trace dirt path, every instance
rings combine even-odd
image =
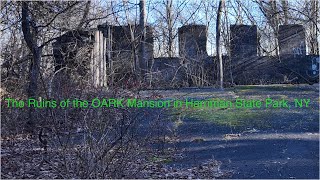
[[[311,105],[307,108],[276,109],[278,110],[260,109],[245,110],[235,111],[230,109],[218,111],[207,110],[209,109],[182,112],[176,125],[176,130],[180,141],[175,145],[179,150],[183,151],[184,157],[181,159],[171,163],[170,166],[182,167],[184,168],[194,166],[209,159],[213,158],[222,162],[222,168],[235,171],[232,178],[310,178],[319,179],[319,100],[318,89],[314,87],[305,85],[289,86],[277,85],[279,86],[244,86],[220,91],[209,89],[194,89],[175,91],[156,91],[165,97],[173,98],[178,97],[190,97],[194,99],[201,99],[221,97],[226,98],[244,97],[245,98],[263,98],[267,97],[276,98],[285,98],[292,102],[294,98],[306,98],[311,99]]]
[[[178,145],[178,149],[184,149],[185,157],[179,161],[173,164],[177,166],[189,166],[197,164],[208,159],[213,158],[223,162],[222,169],[231,169],[235,172],[232,178],[318,178],[319,170],[318,158],[319,146],[319,133],[314,129],[310,132],[293,132],[278,130],[268,130],[256,132],[250,130],[246,133],[235,130],[230,135],[230,128],[217,127],[209,123],[203,123],[196,120],[186,120],[182,126],[178,129],[180,137],[185,137]]]

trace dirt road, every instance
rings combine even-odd
[[[241,97],[248,99],[253,98],[262,100],[266,98],[283,99],[288,99],[291,109],[280,108],[276,109],[268,108],[254,109],[233,109],[229,108],[216,110],[208,109],[176,110],[171,114],[180,114],[172,117],[179,141],[175,145],[184,154],[183,158],[170,163],[169,165],[172,166],[185,168],[198,165],[200,163],[213,158],[222,162],[221,169],[228,169],[234,172],[232,178],[310,178],[319,179],[319,96],[317,87],[305,85],[274,85],[272,86],[242,86],[221,91],[212,89],[188,89],[169,91],[148,91],[141,93],[147,96],[149,93],[156,93],[166,98],[191,98],[196,99],[227,98],[232,99]],[[297,108],[294,107],[294,98],[311,99],[309,107]]]

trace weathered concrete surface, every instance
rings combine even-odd
[[[93,39],[94,37],[93,32],[87,31],[78,31],[74,30],[76,31],[70,31],[66,33],[58,38],[56,40],[53,44],[53,53],[55,60],[55,71],[57,71],[62,68],[65,67],[74,68],[75,66],[79,66],[78,62],[76,61],[77,59],[76,54],[84,47],[90,47],[90,44],[93,44]],[[89,68],[89,62],[86,63],[83,68],[86,69]],[[90,55],[90,51],[88,51],[89,53],[83,55],[87,55],[89,61]],[[85,69],[81,73],[83,74],[87,73]],[[86,49],[89,50],[91,49]]]
[[[246,57],[253,57],[257,56],[258,45],[257,32],[257,26],[243,25],[231,25],[230,28],[230,40],[231,56],[239,61],[240,59]]]
[[[207,55],[206,47],[207,43],[207,27],[204,25],[187,25],[183,26],[178,29],[179,39],[179,53],[180,57],[187,58],[197,58],[200,56]]]
[[[278,39],[279,48],[280,52],[279,55],[282,56],[288,55],[305,56],[306,54],[306,49],[305,30],[303,26],[294,24],[292,25],[281,25],[279,26]]]
[[[97,69],[102,69],[102,71],[92,71],[93,79],[106,81],[105,73],[108,69],[118,76],[122,79],[124,74],[128,74],[142,65],[150,70],[146,73],[147,79],[150,83],[150,75],[159,75],[159,81],[152,83],[155,84],[154,88],[167,87],[168,83],[159,83],[157,82],[171,80],[174,87],[180,86],[185,87],[191,86],[195,87],[214,86],[219,78],[218,62],[216,57],[211,57],[207,55],[206,47],[207,39],[207,27],[204,25],[187,25],[183,26],[178,29],[179,41],[179,53],[180,57],[168,58],[167,57],[153,58],[153,27],[147,26],[146,48],[147,62],[140,62],[140,30],[139,26],[115,26],[104,24],[97,27],[99,32],[94,35],[90,35],[89,31],[69,32],[57,39],[54,45],[54,51],[56,62],[56,70],[66,66],[73,67],[76,63],[74,58],[79,49],[87,44],[94,43],[92,60],[91,64],[97,64]],[[319,56],[310,55],[306,55],[305,31],[303,26],[299,25],[288,25],[280,26],[278,39],[280,52],[278,57],[266,56],[258,56],[258,37],[257,26],[243,25],[230,25],[230,41],[231,55],[223,57],[225,82],[238,85],[255,84],[296,83],[308,83],[310,84],[319,82]],[[85,75],[86,65],[83,65],[83,71]],[[103,59],[102,63],[96,63],[99,59]],[[87,38],[95,41],[83,41]],[[168,63],[175,64],[169,68]],[[173,81],[178,76],[177,83]],[[163,71],[159,74],[159,67]],[[70,44],[78,44],[75,46],[70,46]],[[132,34],[134,37],[134,42],[132,39]],[[118,78],[111,77],[113,80]],[[100,36],[95,38],[91,36]],[[94,84],[102,84],[98,82]],[[105,67],[107,63],[107,70]]]
[[[111,47],[111,60],[116,61],[124,60],[129,61],[133,60],[132,59],[133,53],[133,48],[137,48],[137,55],[140,56],[140,47],[141,49],[139,42],[141,38],[140,31],[140,26],[138,25],[115,26],[106,24],[102,24],[104,25],[99,25],[98,28],[101,32],[103,32],[104,37],[108,37],[112,40]],[[154,35],[153,34],[153,30],[151,26],[146,26],[146,56],[149,61],[154,58],[153,57],[154,52],[153,49],[153,44],[154,40],[153,39]],[[134,42],[132,42],[132,37],[134,40]],[[134,37],[131,36],[133,35]]]

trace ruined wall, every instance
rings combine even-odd
[[[230,38],[231,49],[232,79],[227,76],[227,81],[232,81],[236,84],[261,84],[284,83],[309,83],[318,82],[317,78],[319,73],[318,69],[319,63],[312,57],[306,55],[306,48],[304,27],[300,25],[283,25],[279,26],[278,39],[280,52],[279,57],[265,56],[257,56],[257,50],[258,46],[257,41],[257,30],[255,26],[234,25],[230,27],[231,33],[231,40]]]
[[[133,59],[134,59],[136,55],[136,58],[140,59],[141,48],[141,44],[139,43],[141,39],[141,30],[139,26],[132,25],[124,26],[116,26],[105,24],[98,26],[99,31],[101,31],[106,38],[110,41],[110,48],[109,46],[110,55],[106,54],[108,62],[111,67],[111,61],[115,62],[120,61],[126,61],[126,63],[131,62],[133,66],[138,66],[140,63],[134,63]],[[151,26],[146,26],[146,56],[148,60],[149,65],[153,58],[153,30]],[[150,68],[150,65],[146,66]]]
[[[230,40],[231,56],[239,61],[241,60],[241,58],[253,57],[257,56],[258,43],[257,36],[257,26],[253,25],[231,25],[230,28]]]
[[[228,60],[229,62],[225,64],[228,68],[230,73],[226,73],[226,80],[237,84],[239,83],[243,84],[246,79],[252,79],[248,77],[247,71],[252,69],[255,65],[259,58],[257,58],[258,47],[257,30],[257,26],[253,25],[230,25],[230,44],[231,56]]]
[[[55,60],[55,72],[59,71],[63,69],[64,76],[69,76],[74,73],[74,77],[68,77],[74,80],[77,78],[83,80],[86,78],[95,87],[101,87],[106,86],[107,81],[106,72],[106,39],[100,31],[96,30],[86,31],[70,31],[66,33],[56,40],[53,44],[53,52]]]
[[[225,82],[237,84],[262,84],[281,83],[285,82],[292,83],[309,83],[318,82],[319,72],[319,57],[306,55],[306,50],[305,35],[303,26],[297,25],[290,25],[280,26],[278,35],[280,53],[280,57],[262,56],[257,55],[258,50],[257,27],[246,25],[232,25],[230,28],[230,33],[231,56],[223,56]],[[98,30],[82,32],[69,32],[57,39],[54,45],[54,51],[57,69],[64,67],[71,67],[78,63],[75,58],[82,48],[89,44],[93,46],[90,57],[85,66],[85,73],[89,61],[92,80],[95,87],[106,86],[108,81],[107,77],[116,78],[112,74],[119,74],[124,80],[123,76],[131,72],[134,67],[139,68],[139,64],[141,47],[139,43],[141,39],[139,26],[113,26],[105,24],[98,26]],[[179,51],[180,57],[172,58],[153,58],[153,35],[152,28],[148,26],[147,31],[146,43],[148,63],[148,67],[151,71],[146,74],[148,81],[153,83],[154,87],[159,88],[159,86],[169,87],[204,86],[211,86],[215,84],[218,78],[217,68],[218,62],[216,57],[209,57],[206,52],[207,30],[206,26],[202,25],[189,25],[179,28]],[[111,68],[115,71],[110,72]]]
[[[278,36],[279,50],[279,55],[281,56],[292,55],[301,56],[305,56],[306,54],[306,46],[305,37],[306,39],[304,27],[301,25],[280,25],[279,28]]]
[[[178,27],[179,43],[179,53],[180,57],[191,59],[195,59],[201,56],[207,56],[206,46],[207,44],[207,27],[204,25],[186,25],[179,28]]]
[[[91,52],[92,52],[94,40],[94,32],[90,31],[84,31],[70,31],[57,38],[55,42],[52,44],[53,48],[53,53],[55,61],[55,71],[50,80],[48,86],[48,92],[50,97],[61,98],[70,97],[70,95],[78,90],[82,90],[86,88],[78,88],[91,81],[90,68],[90,64],[92,60]]]
[[[207,44],[207,27],[204,25],[197,25],[193,24],[191,25],[187,25],[183,26],[178,29],[179,41],[179,54],[181,59],[180,62],[183,69],[184,76],[185,78],[184,82],[184,86],[196,86],[201,87],[210,84],[209,79],[208,71],[209,67],[206,66],[206,60],[208,56],[206,48]]]
[[[102,32],[98,30],[97,29],[94,33],[94,45],[91,56],[90,68],[91,72],[91,81],[94,87],[106,87],[107,85],[107,55],[106,57],[107,51],[107,38],[105,37],[104,36]]]
[[[303,26],[294,24],[295,25],[280,25],[279,28],[278,38],[280,54],[279,55],[280,62],[277,64],[278,70],[287,76],[289,80],[292,79],[292,74],[298,78],[296,82],[301,83],[312,83],[319,82],[319,56],[311,55],[306,55],[306,39],[305,30]]]
[[[64,67],[68,67],[73,69],[75,66],[79,66],[79,63],[76,61],[77,55],[81,49],[83,50],[86,48],[90,49],[90,44],[93,42],[92,39],[94,37],[92,33],[87,31],[69,31],[63,35],[56,39],[56,40],[53,44],[53,53],[55,60],[55,71],[56,71]],[[85,69],[88,69],[87,64],[84,64],[84,66],[79,68],[85,68],[79,73],[82,74],[86,74]]]
[[[151,73],[149,73],[147,78],[153,82],[153,86],[156,87],[161,85],[162,88],[171,87],[180,87],[184,86],[184,82],[186,78],[185,70],[182,64],[181,63],[181,58],[177,57],[170,58],[166,57],[162,57],[158,58],[154,58],[154,60],[152,66]]]
[[[53,45],[54,51],[56,72],[61,68],[68,67],[67,69],[74,69],[76,65],[78,69],[82,68],[81,73],[84,75],[90,75],[89,79],[94,87],[107,87],[109,79],[107,77],[111,78],[112,82],[118,79],[123,79],[123,75],[131,73],[135,70],[140,71],[139,66],[143,66],[139,62],[141,51],[141,44],[139,43],[141,39],[139,26],[115,26],[104,24],[97,27],[99,28],[88,31],[70,31],[60,37]],[[151,27],[147,25],[146,30],[146,52],[147,62],[146,67],[150,68],[153,60],[153,31]],[[86,62],[78,63],[79,57],[79,52],[88,57]],[[83,46],[88,46],[88,51],[83,51]]]

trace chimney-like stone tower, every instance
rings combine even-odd
[[[183,26],[178,29],[179,41],[179,53],[180,57],[191,58],[203,57],[204,55],[207,56],[206,46],[207,44],[207,27],[204,25],[185,25],[187,26]]]
[[[279,25],[278,40],[280,52],[279,55],[282,56],[288,55],[301,56],[305,56],[306,54],[306,50],[305,33],[304,28],[302,25],[298,25],[294,24],[294,25]]]
[[[232,58],[237,59],[252,57],[258,56],[257,55],[258,42],[257,35],[257,26],[253,25],[254,26],[248,25],[231,25],[230,28],[230,36],[231,54]]]

